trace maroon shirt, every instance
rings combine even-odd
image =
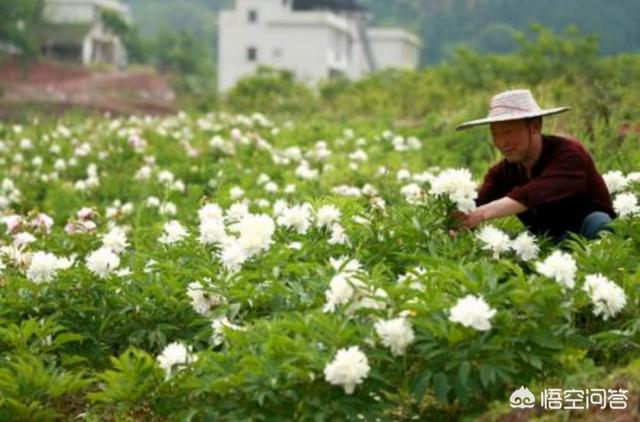
[[[490,169],[487,173],[478,193],[477,205],[482,205],[506,196],[515,200],[527,207],[527,211],[517,215],[521,222],[534,234],[546,234],[556,238],[568,231],[578,232],[585,217],[592,212],[601,211],[615,217],[609,192],[602,177],[598,172],[590,155],[578,141],[556,136],[543,135],[541,155],[531,170],[531,179],[528,178],[524,166],[517,163],[509,163],[505,158]]]

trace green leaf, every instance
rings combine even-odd
[[[447,376],[441,372],[434,377],[434,388],[436,397],[439,401],[443,402],[447,401],[447,397],[450,387]]]

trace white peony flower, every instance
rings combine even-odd
[[[18,247],[23,247],[28,245],[36,241],[36,239],[34,236],[27,232],[22,232],[14,235],[14,239],[13,244]]]
[[[169,245],[177,243],[184,239],[188,235],[188,231],[176,220],[172,220],[164,224],[163,235],[159,238],[159,242]]]
[[[320,228],[326,227],[330,227],[334,223],[338,223],[340,219],[341,215],[340,211],[336,206],[332,205],[324,205],[318,209],[317,214],[317,226]]]
[[[536,265],[537,272],[549,278],[552,278],[563,286],[569,288],[573,288],[575,284],[575,279],[577,268],[576,262],[571,255],[560,251],[555,251],[542,262],[538,262]]]
[[[221,304],[225,301],[223,297],[219,295],[210,293],[204,290],[203,286],[198,282],[191,282],[187,288],[187,295],[191,300],[191,304],[195,312],[202,315],[207,315],[212,308]]]
[[[329,289],[325,291],[326,303],[322,310],[325,312],[333,312],[337,306],[348,303],[352,298],[354,296],[355,290],[354,286],[359,287],[363,286],[362,282],[344,273],[340,273],[335,275],[334,275],[329,284]]]
[[[603,319],[606,320],[613,317],[625,307],[627,300],[624,290],[615,283],[600,274],[587,275],[583,289],[590,297],[594,306],[594,315],[598,316],[602,315]]]
[[[29,280],[35,283],[49,282],[53,280],[58,270],[69,268],[71,264],[70,260],[58,258],[53,254],[39,251],[32,254],[30,264],[26,271],[26,275]]]
[[[640,207],[638,203],[638,199],[635,194],[631,193],[622,193],[617,195],[613,201],[613,205],[614,209],[618,216],[622,218],[627,217],[631,217],[640,214]]]
[[[486,225],[476,234],[476,238],[483,242],[482,249],[492,251],[494,259],[500,259],[500,254],[508,252],[511,248],[511,241],[508,235],[500,229],[490,225]]]
[[[349,239],[345,232],[343,227],[339,224],[333,224],[331,227],[331,236],[329,240],[328,239],[328,244],[333,245],[342,245],[349,244]]]
[[[628,184],[628,180],[621,171],[616,170],[610,171],[602,175],[610,194],[616,193],[622,191],[626,188]]]
[[[383,345],[390,348],[393,355],[398,356],[404,355],[407,346],[414,341],[415,337],[411,324],[406,318],[401,317],[385,321],[381,320],[374,325],[377,334],[381,337]]]
[[[496,309],[491,309],[482,297],[476,297],[472,295],[468,295],[463,298],[458,300],[455,306],[450,309],[450,313],[449,320],[453,322],[457,322],[466,327],[471,327],[480,331],[487,331],[491,329],[490,319],[496,314]]]
[[[202,206],[198,211],[198,215],[200,222],[213,220],[214,221],[223,221],[223,212],[221,208],[216,204],[209,203]]]
[[[236,222],[241,220],[245,216],[249,213],[248,204],[244,202],[236,202],[230,206],[226,213],[226,220],[229,222]]]
[[[115,226],[107,233],[102,236],[103,246],[111,250],[117,254],[122,253],[128,247],[128,243],[126,234],[125,230],[119,227]]]
[[[212,321],[212,326],[213,332],[212,341],[214,346],[218,346],[224,342],[224,333],[225,329],[230,329],[238,331],[244,330],[244,328],[235,324],[231,323],[226,316],[217,318]]]
[[[284,210],[282,214],[277,220],[278,224],[284,227],[295,229],[298,234],[306,234],[311,224],[312,217],[311,212],[311,205],[304,203],[306,204],[292,206]]]
[[[352,394],[357,384],[361,384],[368,375],[370,368],[366,355],[360,351],[359,346],[354,346],[347,348],[338,350],[333,361],[328,364],[324,369],[325,380],[334,385],[338,385],[343,387],[346,394]]]
[[[241,266],[250,256],[247,250],[245,250],[239,242],[238,242],[231,239],[227,242],[226,242],[219,254],[221,260],[225,269],[233,273],[239,270]]]
[[[446,195],[451,201],[455,203],[459,211],[466,213],[475,210],[475,200],[477,196],[476,184],[472,179],[471,173],[466,169],[447,169],[434,178],[431,183],[430,193],[437,196]]]
[[[418,184],[414,183],[409,184],[402,187],[400,193],[404,196],[406,201],[411,204],[416,204],[420,202],[424,197],[424,192]]]
[[[98,277],[103,278],[116,270],[120,263],[120,258],[110,248],[103,247],[86,256],[86,264],[88,269]]]
[[[205,219],[200,222],[199,231],[200,235],[198,240],[201,244],[206,245],[217,244],[217,245],[225,243],[227,240],[227,236],[224,224],[222,220],[212,219]]]
[[[528,261],[533,260],[538,258],[539,251],[539,247],[536,243],[535,237],[526,232],[523,232],[517,237],[512,241],[511,246],[514,251],[519,258],[523,261]]]
[[[166,346],[160,355],[156,359],[162,369],[165,371],[167,379],[178,370],[182,369],[186,365],[197,360],[197,357],[192,355],[191,348],[186,346],[182,343],[178,342],[173,342]]]
[[[272,218],[265,214],[257,214],[259,215],[248,214],[238,223],[234,225],[233,230],[239,232],[238,242],[247,253],[248,255],[252,256],[260,252],[267,251],[270,247],[272,243],[272,238],[275,231],[275,224]]]

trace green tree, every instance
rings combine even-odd
[[[0,0],[0,46],[15,48],[22,59],[30,59],[39,55],[39,42],[37,30],[42,21],[42,14],[44,5],[42,0]]]

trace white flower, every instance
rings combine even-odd
[[[362,264],[358,260],[354,259],[350,259],[346,256],[342,256],[338,258],[330,258],[330,265],[335,271],[343,273],[348,275],[352,275],[362,270]]]
[[[406,318],[402,317],[384,321],[382,320],[377,322],[374,327],[377,333],[385,346],[390,348],[393,355],[398,356],[404,355],[407,346],[413,342],[415,337],[411,324]]]
[[[616,196],[613,202],[613,206],[615,211],[621,218],[634,216],[635,215],[640,214],[640,207],[638,204],[638,199],[635,194],[631,193],[621,193]]]
[[[39,229],[45,233],[50,233],[53,223],[53,219],[46,214],[40,213],[30,221],[31,226]]]
[[[249,213],[248,204],[241,202],[236,202],[230,206],[230,207],[226,212],[226,220],[229,222],[236,222],[240,220]]]
[[[225,242],[227,238],[224,224],[222,220],[212,219],[205,219],[201,221],[199,228],[200,235],[198,239],[200,243],[205,245],[214,244],[221,244]]]
[[[447,169],[432,180],[430,194],[438,196],[443,195],[447,195],[451,201],[455,203],[459,211],[464,212],[469,212],[475,209],[475,198],[477,197],[476,184],[472,179],[471,173],[466,169]]]
[[[34,236],[27,232],[22,232],[15,235],[14,234],[14,239],[13,244],[18,247],[21,247],[26,246],[36,241],[36,239]]]
[[[407,180],[411,178],[411,173],[406,169],[400,169],[397,173],[396,179],[399,181],[402,181]]]
[[[48,282],[52,281],[59,269],[65,269],[70,266],[68,260],[64,259],[61,259],[50,253],[38,251],[31,256],[31,261],[26,273],[27,278],[35,283]]]
[[[349,243],[349,239],[345,232],[343,227],[339,224],[333,224],[331,227],[331,236],[329,240],[328,239],[328,244],[333,245],[344,245]]]
[[[165,347],[163,351],[156,359],[160,366],[165,371],[167,379],[177,370],[181,369],[188,364],[197,360],[197,357],[193,356],[191,352],[191,348],[186,347],[183,343],[177,342],[173,342]]]
[[[159,242],[170,245],[181,241],[188,235],[188,231],[176,220],[172,220],[164,224],[163,235],[159,238]]]
[[[225,244],[219,254],[219,256],[225,268],[232,273],[238,271],[243,263],[250,257],[249,253],[244,249],[240,243],[231,239]]]
[[[537,259],[539,251],[539,247],[536,243],[535,237],[526,232],[522,232],[517,238],[512,241],[511,247],[519,258],[524,261],[528,261],[532,260]]]
[[[244,330],[244,328],[235,324],[231,323],[226,316],[215,319],[212,321],[212,325],[213,331],[212,341],[214,346],[218,346],[224,342],[224,333],[225,329],[230,329],[238,331]]]
[[[117,254],[122,253],[128,247],[128,243],[126,234],[125,230],[121,228],[116,226],[114,227],[107,233],[102,236],[103,246],[110,249]]]
[[[468,295],[463,298],[458,300],[455,306],[450,309],[450,313],[449,320],[453,322],[457,322],[466,327],[471,327],[480,331],[486,331],[491,329],[490,319],[496,314],[496,309],[491,309],[482,297],[476,297],[472,295]]]
[[[424,193],[422,189],[418,184],[414,183],[409,184],[402,187],[400,193],[404,196],[406,201],[411,204],[415,204],[419,203],[421,199],[424,199]]]
[[[329,289],[325,291],[326,303],[322,310],[325,312],[333,312],[337,305],[348,303],[353,297],[355,292],[354,285],[363,286],[362,282],[343,273],[335,274],[329,284]]]
[[[248,214],[238,223],[234,225],[233,230],[239,232],[238,242],[247,253],[252,256],[262,251],[267,251],[270,247],[272,243],[272,237],[275,231],[275,224],[270,216],[263,214],[256,215]]]
[[[281,216],[277,220],[278,224],[284,227],[295,229],[298,234],[306,234],[311,224],[311,209],[310,205],[305,203],[306,204],[292,206],[284,210]]]
[[[334,385],[338,385],[343,387],[346,394],[352,394],[357,384],[361,384],[368,375],[370,368],[366,355],[360,351],[359,346],[353,346],[348,348],[338,350],[333,361],[328,364],[324,369],[325,380]]]
[[[588,293],[594,306],[594,315],[598,316],[602,315],[603,319],[606,320],[613,317],[625,307],[627,299],[624,290],[616,284],[600,274],[587,275],[583,290]]]
[[[86,264],[89,270],[100,278],[104,278],[109,274],[116,270],[120,263],[120,258],[110,248],[103,247],[86,256]]]
[[[292,242],[287,245],[287,247],[293,250],[301,250],[303,246],[304,245],[300,242],[299,242],[295,241],[297,242]]]
[[[628,184],[628,180],[621,171],[616,170],[610,171],[602,175],[610,194],[616,193],[622,191],[626,188]]]
[[[224,298],[220,295],[212,294],[204,290],[203,286],[198,282],[191,282],[187,288],[187,295],[191,300],[191,304],[195,312],[202,315],[207,315],[212,307],[216,306],[224,302]]]
[[[223,221],[223,213],[221,208],[216,204],[209,203],[202,206],[198,211],[198,215],[200,222],[212,220],[217,221]]]
[[[559,251],[555,251],[542,262],[538,262],[536,266],[537,272],[549,278],[552,278],[563,286],[569,288],[573,288],[575,284],[575,277],[577,269],[576,263],[572,256],[566,253]]]
[[[334,223],[339,222],[341,214],[340,210],[336,206],[332,205],[324,205],[318,209],[317,214],[317,226],[320,228],[326,227],[330,227]]]
[[[238,186],[233,186],[235,187],[232,187],[229,194],[230,194],[230,198],[233,200],[236,200],[244,196],[245,192],[242,188]]]
[[[500,254],[508,252],[511,248],[511,240],[507,234],[491,225],[486,225],[475,235],[484,245],[481,247],[485,250],[489,250],[493,252],[493,259],[500,259]]]
[[[177,207],[174,203],[167,201],[168,202],[163,202],[159,207],[159,213],[162,215],[167,215],[172,216],[176,215],[177,211]]]

